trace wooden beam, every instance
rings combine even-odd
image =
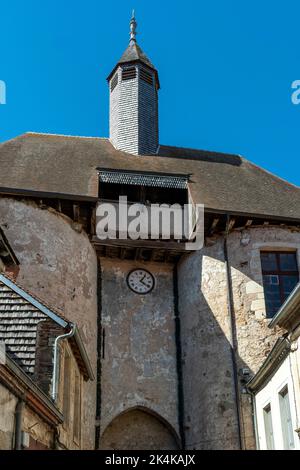
[[[216,227],[220,220],[220,218],[214,218],[210,229],[210,232],[212,235]]]
[[[92,242],[96,248],[97,245],[110,246],[121,246],[130,248],[142,248],[162,250],[166,249],[174,252],[185,253],[189,252],[185,248],[185,243],[179,243],[172,241],[165,241],[143,240],[120,239],[110,240],[112,239],[101,240],[96,237],[92,237]]]
[[[250,227],[252,225],[253,221],[253,219],[248,219],[245,225],[245,227]]]
[[[230,232],[233,228],[235,224],[236,220],[237,219],[233,218],[229,221],[228,226],[228,232]]]

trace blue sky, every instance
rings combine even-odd
[[[165,144],[237,153],[295,184],[300,185],[300,141],[299,137],[300,105],[296,106],[291,103],[291,83],[300,78],[299,20],[300,16],[300,3],[295,0],[283,2],[226,0],[207,1],[191,0],[116,0],[107,2],[96,0],[12,0],[1,3],[0,45],[1,49],[0,77],[7,85],[7,105],[0,105],[0,142],[28,131],[90,136],[108,136],[108,94],[106,78],[128,44],[131,9],[135,7],[138,24],[138,42],[158,69],[161,83],[160,98],[160,143]]]

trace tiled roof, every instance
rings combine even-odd
[[[231,213],[247,214],[300,220],[300,188],[288,183],[237,155],[184,148],[161,146],[157,156],[136,156],[115,149],[108,139],[71,137],[55,135],[29,133],[0,144],[0,194],[32,194],[53,197],[64,197],[74,200],[83,199],[97,201],[99,194],[99,180],[98,169],[151,173],[190,175],[189,187],[194,203],[204,204],[207,209]]]
[[[50,319],[64,328],[70,327],[70,323],[65,317],[58,313],[53,309],[46,306],[46,304],[30,294],[26,291],[6,274],[0,273],[0,342],[4,342],[6,347],[6,352],[24,371],[32,377],[35,372],[37,340],[38,328],[40,323]],[[74,337],[71,338],[71,345],[80,369],[81,369],[86,380],[89,379],[94,380],[93,372],[84,346],[79,332],[76,327]]]
[[[45,321],[48,317],[27,301],[0,281],[0,341],[5,343],[7,352],[14,361],[26,372],[30,374],[34,374],[37,331],[38,322]]]
[[[127,48],[124,52],[121,58],[118,63],[124,63],[133,62],[138,60],[144,63],[148,66],[155,70],[155,66],[151,63],[149,59],[137,43],[130,43]]]
[[[27,373],[32,375],[34,373],[36,344],[37,340],[37,331],[39,323],[50,318],[57,321],[64,327],[68,322],[63,317],[47,307],[37,299],[26,292],[7,276],[0,274],[0,342],[4,342],[6,346],[6,351],[15,362]]]

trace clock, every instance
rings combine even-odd
[[[130,289],[134,292],[138,294],[147,294],[153,290],[154,286],[154,278],[152,274],[146,270],[144,269],[134,269],[128,274],[127,279],[127,283]]]

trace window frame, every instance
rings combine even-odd
[[[73,440],[79,447],[81,444],[81,430],[82,408],[82,383],[80,371],[77,367],[74,374],[74,392],[73,415]],[[76,389],[78,385],[78,391]],[[77,418],[77,423],[76,421]]]
[[[265,436],[265,441],[267,450],[275,450],[274,430],[273,429],[272,409],[271,402],[269,402],[264,406],[262,410],[263,412],[264,432]]]
[[[72,378],[72,356],[70,352],[66,346],[64,349],[64,361],[63,368],[62,373],[63,371],[62,394],[62,412],[64,419],[63,426],[65,430],[69,429],[71,421],[72,416],[71,415],[71,403],[70,396],[71,398]]]
[[[282,438],[284,450],[291,450],[295,449],[295,442],[293,424],[291,409],[290,396],[288,384],[285,384],[278,393],[279,406],[280,414],[280,418]]]
[[[266,314],[267,318],[272,318],[276,312],[272,313],[268,312],[267,307],[266,296],[266,292],[264,284],[264,276],[277,276],[279,283],[278,282],[281,306],[287,298],[284,292],[284,287],[281,281],[282,277],[289,276],[297,276],[298,281],[299,283],[299,270],[297,254],[297,250],[260,250],[260,260],[261,264],[262,276],[264,291],[266,310]],[[280,259],[280,255],[294,255],[296,263],[296,270],[289,270],[291,271],[281,269]],[[262,254],[272,254],[276,256],[276,260],[277,270],[269,270],[268,271],[263,269],[262,260]]]

